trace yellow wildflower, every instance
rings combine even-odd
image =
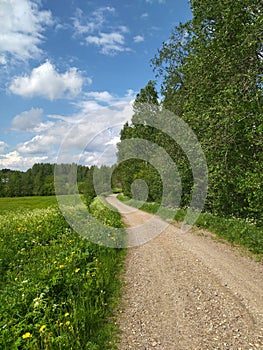
[[[31,338],[32,336],[33,335],[29,332],[26,332],[26,333],[22,335],[23,340],[24,339]]]
[[[80,271],[80,268],[76,268],[75,270],[75,274],[76,273]]]
[[[66,265],[62,264],[60,265],[59,266],[60,270],[61,269],[65,267],[65,266]]]
[[[65,325],[69,326],[70,325],[70,321],[66,321],[65,324]]]
[[[41,333],[45,330],[46,326],[47,325],[42,325],[39,330],[40,334]]]
[[[67,317],[69,316],[69,313],[67,311],[64,316]]]

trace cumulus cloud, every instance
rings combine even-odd
[[[40,124],[42,115],[43,114],[43,110],[38,108],[32,108],[31,110],[25,111],[15,116],[12,120],[12,128],[16,130],[24,131],[28,131],[32,130]]]
[[[3,144],[3,153],[7,152],[0,157],[0,167],[6,167],[18,169],[27,169],[32,166],[35,162],[77,162],[88,165],[99,164],[113,164],[116,159],[116,144],[119,139],[119,133],[125,122],[130,120],[133,113],[132,102],[135,97],[135,92],[129,89],[124,96],[116,96],[107,91],[93,91],[85,94],[83,100],[74,104],[78,112],[70,116],[56,115],[47,115],[42,119],[44,112],[40,109],[32,109],[21,113],[13,118],[13,132],[26,131],[30,131],[33,135],[28,139],[16,146],[14,151],[7,154],[8,150]],[[58,160],[55,156],[59,153],[60,156]]]
[[[39,10],[39,2],[34,2],[31,0],[1,0],[0,3],[0,53],[5,53],[14,57],[20,60],[25,60],[30,58],[39,56],[42,51],[38,46],[44,41],[43,33],[46,27],[51,25],[53,23],[51,11]]]
[[[33,69],[30,75],[16,77],[12,82],[9,88],[12,93],[25,97],[29,97],[40,96],[50,100],[53,100],[66,97],[67,98],[71,98],[76,96],[81,92],[84,79],[81,73],[75,67],[71,68],[64,73],[60,73],[56,70],[55,66],[48,61],[38,67]],[[91,83],[90,78],[87,82]]]
[[[22,170],[26,170],[31,167],[36,163],[44,162],[48,160],[48,156],[36,157],[26,157],[22,155],[17,151],[13,151],[4,155],[0,155],[0,167],[3,168],[7,168],[17,170],[17,169]]]
[[[50,151],[51,147],[51,145],[56,145],[57,141],[54,136],[50,135],[37,135],[32,138],[32,139],[21,144],[17,148],[20,153],[27,154],[46,154]]]
[[[107,91],[98,92],[96,91],[92,91],[85,94],[86,97],[89,98],[93,99],[97,101],[106,102],[108,103],[114,99],[114,97]]]
[[[140,35],[138,35],[133,38],[133,39],[135,43],[139,43],[144,41],[144,37]]]

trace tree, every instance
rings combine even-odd
[[[118,145],[118,151],[117,155],[119,164],[118,171],[124,194],[131,196],[132,193],[131,186],[134,180],[139,178],[144,179],[151,188],[153,181],[149,181],[148,171],[152,167],[148,164],[150,160],[150,143],[144,142],[142,141],[146,140],[154,142],[157,132],[153,127],[147,126],[147,119],[155,117],[155,113],[159,108],[158,94],[156,90],[154,81],[149,81],[147,85],[137,94],[133,107],[134,113],[131,123],[126,123],[121,131],[120,137],[121,141]],[[126,142],[123,140],[133,140],[138,138],[141,142]],[[153,199],[154,196],[150,195],[149,200]],[[157,174],[153,170],[152,174]],[[149,191],[152,194],[152,190]]]
[[[249,217],[260,220],[260,210],[259,202],[263,200],[263,195],[261,175],[263,134],[262,91],[262,73],[263,69],[262,44],[262,5],[259,1],[253,0],[192,0],[191,5],[193,16],[192,20],[176,28],[172,34],[169,41],[165,43],[152,62],[158,76],[162,78],[162,92],[164,96],[163,106],[180,115],[191,127],[198,137],[207,157],[210,176],[210,183],[207,204],[206,208],[221,215],[234,215],[244,217]]]

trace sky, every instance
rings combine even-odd
[[[116,144],[119,140],[119,133],[123,124],[132,118],[132,103],[136,95],[149,81],[156,79],[149,63],[164,41],[168,40],[173,28],[181,22],[185,22],[192,17],[188,0],[114,0],[110,1],[102,0],[91,1],[87,0],[0,0],[0,169],[6,168],[25,171],[35,163],[46,162],[52,163],[71,162],[88,165],[112,164],[115,160]]]

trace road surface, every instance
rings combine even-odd
[[[165,350],[236,350],[263,349],[263,266],[242,253],[241,249],[231,247],[228,243],[220,242],[210,233],[203,231],[193,230],[185,234],[174,224],[167,225],[164,221],[162,232],[158,235],[143,231],[143,227],[150,232],[152,226],[142,225],[153,219],[150,214],[131,208],[117,200],[115,196],[111,196],[106,199],[121,212],[124,220],[130,228],[131,242],[134,244],[134,233],[139,230],[144,237],[141,242],[148,242],[129,249],[126,264],[125,283],[122,307],[119,311],[119,324],[122,331],[118,348],[122,350],[148,350],[152,349]],[[161,225],[158,217],[156,223]],[[139,238],[135,236],[138,243]]]

